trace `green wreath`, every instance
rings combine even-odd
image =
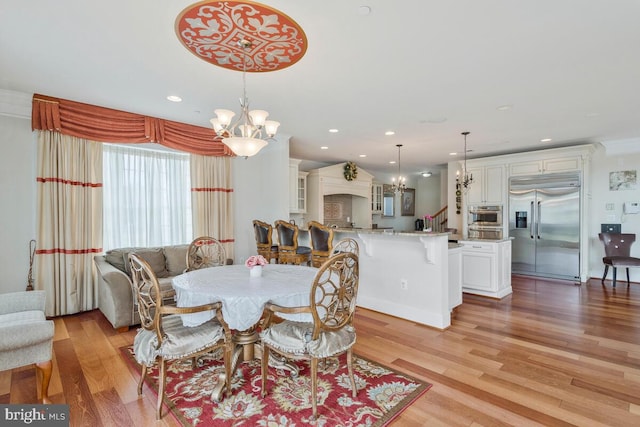
[[[344,167],[344,176],[347,181],[351,181],[357,178],[357,167],[355,163],[353,162],[347,162]]]

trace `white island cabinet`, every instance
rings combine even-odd
[[[512,293],[511,280],[511,241],[507,239],[498,241],[476,240],[458,241],[462,248],[462,292],[497,298],[502,298]]]

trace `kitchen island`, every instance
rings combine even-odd
[[[451,323],[451,308],[461,302],[461,290],[454,291],[455,295],[450,296],[449,273],[449,254],[448,233],[410,232],[400,232],[391,230],[338,228],[334,230],[334,244],[342,238],[354,238],[360,246],[360,279],[358,295],[358,306],[388,314],[440,329],[447,329]]]

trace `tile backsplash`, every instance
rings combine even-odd
[[[338,194],[336,195],[330,195],[324,196],[324,221],[325,225],[335,225],[339,227],[350,227],[353,220],[352,213],[352,195]]]

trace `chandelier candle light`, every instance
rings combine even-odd
[[[243,51],[243,95],[240,99],[241,112],[239,117],[232,122],[235,112],[224,109],[213,110],[217,117],[210,120],[216,134],[222,138],[222,142],[230,148],[236,155],[246,157],[253,156],[268,144],[267,140],[273,140],[280,123],[276,121],[266,120],[269,113],[263,110],[249,110],[249,103],[246,91],[246,81],[247,51],[251,49],[252,45],[250,41],[242,39],[237,43]]]
[[[469,190],[471,185],[473,182],[473,174],[468,174],[467,165],[467,136],[471,133],[467,131],[461,133],[464,137],[464,164],[462,180],[461,182],[465,193]]]
[[[406,189],[405,177],[401,176],[400,155],[400,149],[402,146],[402,144],[397,144],[398,150],[398,172],[397,183],[395,177],[392,178],[392,186],[391,188],[394,193],[398,193],[403,194]]]

